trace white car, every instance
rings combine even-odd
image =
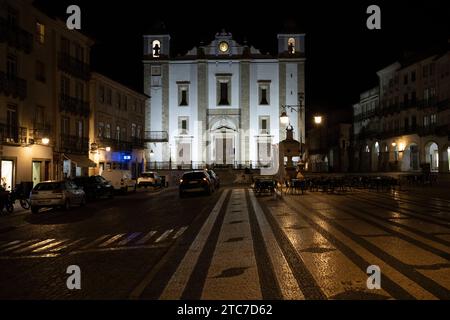
[[[136,180],[132,178],[131,171],[127,170],[117,170],[107,169],[102,172],[102,176],[111,183],[115,190],[123,192],[134,191],[136,190]]]
[[[137,180],[137,183],[139,187],[144,186],[160,186],[161,184],[161,177],[155,172],[142,172],[140,176]]]
[[[32,213],[38,213],[40,208],[49,207],[61,207],[67,210],[74,204],[77,204],[82,206],[86,204],[86,198],[85,193],[82,188],[77,187],[77,185],[71,181],[48,181],[39,183],[32,189],[30,197],[31,207]]]

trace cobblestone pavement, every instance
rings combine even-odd
[[[0,223],[0,298],[5,299],[297,299],[450,299],[450,200],[443,197],[431,196],[416,190],[382,191],[354,190],[337,194],[307,192],[303,195],[257,196],[248,187],[221,188],[212,196],[196,196],[180,199],[175,189],[152,193],[145,192],[92,203],[85,208],[74,208],[68,212],[52,210],[34,216],[26,212],[1,218]],[[74,264],[81,267],[82,290],[69,290],[66,286],[66,267]],[[369,289],[367,267],[377,265],[381,273],[381,289]]]

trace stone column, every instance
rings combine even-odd
[[[239,147],[240,153],[240,162],[242,163],[250,160],[249,150],[250,128],[250,63],[247,61],[242,61],[240,64],[240,107],[241,111],[240,116],[240,131],[239,129],[240,139]]]
[[[206,61],[199,61],[197,68],[197,84],[198,106],[198,119],[199,124],[198,133],[198,159],[201,161],[209,162],[209,152],[207,152],[207,148],[209,148],[210,143],[207,142],[209,138],[208,131],[207,111],[208,107],[208,66]]]
[[[297,71],[298,93],[302,93],[304,94],[302,104],[305,108],[303,110],[299,110],[298,115],[299,137],[301,137],[301,139],[300,143],[305,143],[305,113],[306,103],[305,82],[305,67],[304,62],[300,62],[297,66],[298,66]]]
[[[283,111],[282,106],[286,104],[286,63],[280,61],[279,64],[279,114],[280,116]],[[279,141],[285,140],[286,136],[286,127],[282,126],[278,117],[277,122],[278,120],[279,130]]]
[[[162,130],[167,131],[169,135],[169,140],[171,136],[169,125],[170,110],[169,101],[169,63],[161,64],[162,88]],[[168,144],[163,144],[163,161],[169,161],[170,155],[170,149]]]

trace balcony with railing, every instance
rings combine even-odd
[[[86,81],[90,79],[90,65],[80,60],[73,57],[69,54],[61,52],[58,55],[58,68],[63,71],[68,73],[78,78]]]
[[[0,16],[0,43],[7,42],[9,46],[13,47],[19,50],[23,51],[28,54],[32,52],[33,46],[33,38],[32,34],[23,29],[18,26],[12,25],[4,18]]]
[[[413,126],[403,127],[394,129],[381,131],[369,130],[364,130],[358,135],[356,137],[357,140],[376,139],[387,139],[400,136],[416,134],[420,136],[434,135],[437,136],[445,136],[449,134],[450,130],[450,124],[443,124],[445,125]]]
[[[36,143],[40,143],[40,141],[44,138],[50,138],[51,134],[52,134],[51,130],[51,126],[48,124],[35,124],[34,128],[30,132],[30,139],[31,139]]]
[[[167,131],[145,131],[144,138],[144,142],[168,142],[168,135]]]
[[[60,105],[60,111],[62,112],[66,112],[86,117],[89,116],[90,112],[89,102],[84,101],[80,99],[65,95],[60,95],[59,103]]]
[[[0,71],[0,93],[3,93],[7,96],[11,96],[14,98],[18,98],[24,100],[27,96],[27,84],[26,80],[14,76],[10,76],[5,73]]]
[[[13,125],[4,124],[0,124],[0,143],[3,144],[20,145],[25,144],[28,142],[27,135],[27,128]]]
[[[136,137],[132,137],[131,144],[132,142],[132,147],[136,149],[143,149],[145,146],[144,140],[142,138]]]
[[[61,134],[60,137],[60,151],[62,152],[76,154],[87,154],[89,150],[89,139],[84,137],[80,137],[72,135]]]
[[[97,140],[101,147],[106,148],[106,147],[110,147],[113,152],[131,152],[133,148],[136,148],[134,143],[134,139],[133,141],[128,141],[114,138],[98,137]]]

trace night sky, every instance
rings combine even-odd
[[[404,52],[421,51],[444,46],[450,38],[450,7],[447,1],[311,1],[294,0],[288,1],[240,1],[153,1],[139,0],[118,1],[37,0],[37,5],[49,14],[65,17],[66,6],[77,3],[82,9],[82,31],[95,39],[96,43],[92,51],[92,61],[93,69],[136,89],[142,91],[142,35],[163,21],[172,37],[172,52],[183,53],[202,42],[207,43],[214,38],[215,33],[223,29],[232,32],[235,39],[241,41],[245,38],[249,43],[264,52],[276,53],[276,34],[284,29],[286,25],[296,25],[297,32],[306,33],[306,85],[307,107],[310,112],[329,112],[333,110],[351,110],[351,105],[358,101],[360,92],[377,85],[376,71],[401,58]],[[366,26],[366,8],[373,3],[381,7],[382,30],[368,30]]]

